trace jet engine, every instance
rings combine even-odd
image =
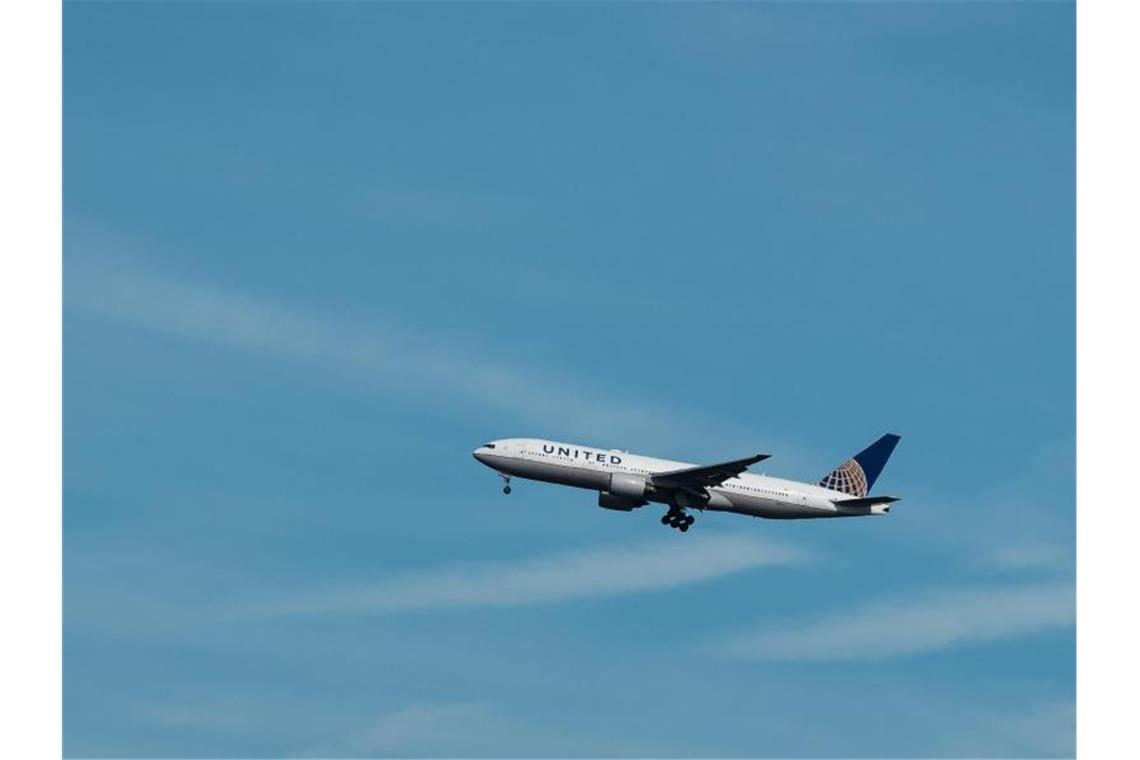
[[[604,491],[599,493],[598,504],[602,508],[621,511],[631,511],[636,508],[643,506],[647,503],[645,500],[619,496]]]
[[[640,501],[644,496],[647,489],[646,479],[644,476],[625,473],[612,473],[610,477],[610,486],[608,490],[610,494]]]

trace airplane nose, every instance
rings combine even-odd
[[[485,454],[480,453],[478,449],[473,452],[473,457],[478,461],[483,464],[487,464],[487,459]]]

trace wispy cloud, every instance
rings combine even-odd
[[[1006,639],[1069,626],[1075,622],[1074,586],[1068,582],[977,589],[945,590],[911,598],[877,602],[795,625],[786,625],[738,635],[715,646],[722,654],[748,659],[782,661],[876,660],[942,650],[960,646]]]
[[[468,755],[485,751],[493,745],[497,736],[500,751],[505,751],[505,742],[527,742],[527,731],[515,721],[508,720],[485,702],[456,702],[452,703],[414,703],[382,715],[371,725],[346,741],[343,748],[355,755],[375,755],[437,753],[447,755]],[[323,755],[325,751],[301,753]]]
[[[417,397],[435,408],[452,406],[457,400],[550,430],[614,439],[625,436],[646,440],[672,439],[676,431],[692,432],[701,423],[690,416],[594,391],[584,394],[581,380],[557,373],[547,373],[497,360],[480,350],[473,336],[442,336],[403,327],[336,318],[245,294],[145,274],[74,272],[69,275],[66,306],[170,335],[244,349],[341,373],[348,371],[365,381],[410,398]]]
[[[809,556],[799,549],[758,538],[707,534],[676,541],[665,539],[639,544],[580,549],[518,561],[459,565],[382,579],[373,582],[318,589],[234,608],[236,615],[287,615],[350,612],[385,613],[479,607],[505,607],[540,604],[662,590],[708,580],[764,566],[790,565],[803,561]]]
[[[295,753],[301,756],[330,756],[533,757],[550,756],[552,747],[557,747],[560,756],[603,756],[663,757],[676,754],[677,749],[663,744],[656,746],[630,742],[627,738],[606,738],[592,735],[577,725],[571,730],[555,725],[536,723],[505,711],[498,705],[487,701],[437,702],[412,703],[380,715],[373,723],[339,741],[305,749]]]
[[[1071,572],[1073,568],[1073,557],[1071,548],[1055,543],[1035,542],[1012,544],[993,548],[978,558],[976,564],[985,568],[1001,571],[1042,570],[1067,570]]]
[[[989,705],[985,711],[969,717],[963,715],[952,731],[940,739],[930,748],[932,754],[949,757],[1074,757],[1076,749],[1076,704],[1071,700],[1055,700],[1020,706],[1014,709],[996,709]],[[963,730],[963,724],[969,725],[969,730]],[[961,711],[968,715],[968,708]]]

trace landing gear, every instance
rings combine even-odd
[[[510,484],[510,476],[506,475],[502,473],[498,473],[503,482],[503,486],[502,491],[505,495],[509,495],[512,491]]]
[[[679,530],[686,533],[696,520],[692,514],[686,514],[683,510],[674,508],[665,514],[661,519],[662,524]]]

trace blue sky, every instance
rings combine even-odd
[[[1062,756],[1074,753],[1074,9],[1067,3],[679,4],[69,4],[65,12],[65,752],[71,756],[518,756]],[[876,489],[905,497],[888,519],[782,523],[706,514],[687,535],[661,527],[656,509],[608,513],[587,493],[521,482],[509,498],[469,451],[488,438],[539,435],[693,461],[771,452],[761,471],[812,481],[888,429],[903,437]]]

